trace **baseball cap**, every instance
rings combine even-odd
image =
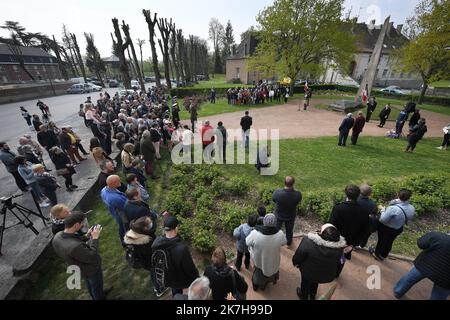
[[[176,229],[176,228],[180,223],[176,217],[170,216],[164,220],[164,230],[167,231],[171,231]]]

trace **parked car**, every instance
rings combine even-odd
[[[138,90],[140,89],[140,85],[139,81],[135,80],[131,80],[131,88],[134,90]]]
[[[66,93],[71,94],[90,93],[93,91],[93,87],[87,84],[73,84],[66,92]]]
[[[386,88],[385,88],[381,90],[380,91],[384,93],[395,94],[400,95],[404,95],[405,93],[399,89],[397,89],[398,87],[396,88],[388,87]]]
[[[109,83],[109,87],[112,88],[117,88],[121,85],[120,84],[117,80],[110,80]]]
[[[92,83],[88,83],[88,86],[89,84],[92,88],[93,92],[97,92],[102,91],[103,88],[102,87],[91,82]]]
[[[154,77],[145,77],[144,80],[146,83],[153,82],[157,81],[156,80],[156,78]]]
[[[90,83],[97,86],[103,87],[102,84],[103,83],[99,80],[94,80],[91,82]]]
[[[204,75],[197,75],[196,77],[198,81],[201,81],[206,80],[206,76]]]
[[[133,90],[127,89],[129,90],[120,90],[119,92],[119,96],[122,97],[126,97],[130,95],[134,95],[136,92]]]

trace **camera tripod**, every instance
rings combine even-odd
[[[49,219],[43,216],[41,209],[39,212],[34,211],[16,203],[14,203],[12,199],[22,196],[21,194],[17,196],[12,196],[5,198],[1,198],[1,201],[3,204],[0,214],[2,216],[2,223],[0,226],[0,256],[2,256],[2,247],[3,241],[4,231],[10,229],[19,225],[23,225],[26,229],[30,229],[35,235],[39,235],[39,231],[35,228],[33,223],[30,219],[30,216],[35,216],[41,218],[44,225],[46,226],[46,223]],[[6,221],[7,213],[11,213],[19,221],[11,226],[6,226]]]

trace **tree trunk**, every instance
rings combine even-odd
[[[76,75],[76,77],[79,77],[80,75],[80,71],[78,70],[77,61],[74,56],[75,55],[74,50],[72,47],[69,47],[70,58],[73,65],[75,69]]]
[[[123,20],[122,28],[126,37],[126,38],[130,45],[129,46],[131,49],[131,51],[134,63],[134,67],[136,72],[136,75],[139,81],[141,87],[141,91],[145,92],[146,90],[145,85],[139,65],[139,61],[138,61],[135,49],[130,34],[129,27]]]
[[[119,26],[118,19],[114,18],[112,20],[115,32],[116,41],[111,33],[111,35],[113,42],[114,50],[119,59],[120,63],[120,70],[123,78],[123,82],[126,89],[131,89],[131,81],[129,73],[129,69],[125,55],[125,51],[128,47],[129,43],[127,40],[124,44],[122,38]]]
[[[66,81],[68,80],[68,76],[67,71],[63,65],[60,53],[59,47],[54,35],[53,34],[53,38],[52,49],[54,52],[57,59],[58,65],[62,76]]]
[[[424,81],[423,85],[418,101],[417,105],[422,105],[423,103],[424,98],[427,90],[428,89],[428,85],[427,81]]]
[[[70,59],[65,48],[63,47],[61,47],[61,50],[64,57],[71,70],[73,77],[77,76],[76,75],[76,73],[73,65],[71,60]]]
[[[75,47],[75,51],[76,55],[85,83],[87,83],[87,78],[83,60],[81,54],[80,49],[78,45],[76,36],[75,34],[71,34],[72,39]]]
[[[159,66],[157,53],[155,39],[155,27],[157,23],[157,15],[155,12],[154,17],[152,20],[150,10],[145,10],[144,8],[143,13],[144,15],[148,26],[149,32],[149,41],[151,46],[152,56],[152,61],[155,78],[156,84],[159,88],[161,85],[161,74],[159,70]]]

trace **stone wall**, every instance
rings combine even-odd
[[[52,96],[66,94],[66,90],[72,86],[73,82],[59,82],[53,83],[53,87],[49,83],[32,85],[22,85],[0,88],[0,104],[4,104],[28,100],[39,99]]]

